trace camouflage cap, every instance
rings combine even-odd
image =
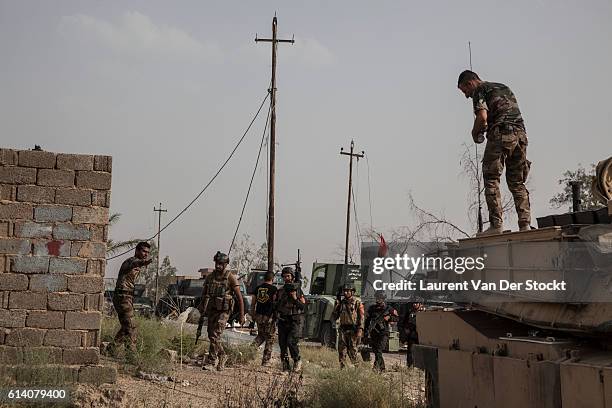
[[[342,288],[344,290],[350,290],[354,292],[356,290],[354,284],[352,283],[345,283]]]
[[[228,255],[219,251],[218,250],[213,259],[215,263],[225,263],[225,264],[229,263],[229,259]]]
[[[375,294],[375,300],[380,300],[385,301],[386,299],[386,295],[384,291],[377,291]]]
[[[281,272],[281,275],[290,274],[293,276],[294,276],[294,271],[292,267],[286,266],[288,267],[284,267]]]

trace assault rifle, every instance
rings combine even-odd
[[[200,312],[200,317],[198,322],[198,326],[196,331],[195,344],[197,344],[201,334],[204,321],[205,315],[209,300],[210,299],[206,296],[207,297],[203,297],[198,308]]]

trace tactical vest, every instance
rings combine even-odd
[[[205,282],[206,288],[205,294],[208,298],[208,310],[212,309],[219,311],[230,311],[233,306],[232,290],[228,284],[230,271],[226,270],[220,280],[216,278],[216,273],[214,272],[207,277]]]
[[[346,298],[341,301],[339,318],[341,326],[356,326],[361,324],[361,319],[358,313],[361,303],[354,296],[349,299]]]
[[[297,303],[291,297],[283,288],[278,291],[278,298],[277,305],[276,309],[279,315],[283,316],[287,316],[300,315],[304,313],[303,309],[298,307],[295,303]],[[298,298],[302,295],[298,291]]]

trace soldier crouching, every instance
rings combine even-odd
[[[226,269],[229,262],[229,256],[218,251],[214,257],[215,265],[215,271],[207,276],[204,283],[202,295],[202,301],[200,305],[200,312],[206,314],[207,318],[207,332],[210,343],[208,355],[203,364],[202,369],[208,369],[213,366],[218,358],[217,370],[223,370],[227,361],[227,356],[221,342],[222,333],[225,328],[233,307],[233,295],[235,296],[240,308],[240,323],[244,325],[244,307],[239,285],[236,276]]]
[[[357,364],[357,347],[363,334],[364,322],[364,308],[360,301],[354,297],[355,287],[351,284],[345,284],[342,289],[344,297],[336,300],[332,314],[334,320],[340,320],[338,346],[340,368],[345,368],[347,353],[353,365]]]

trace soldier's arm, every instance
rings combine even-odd
[[[340,310],[340,303],[337,299],[334,304],[334,307],[332,313],[332,318],[333,320],[337,320],[339,318]]]
[[[252,295],[251,298],[251,308],[250,312],[251,316],[254,316],[255,314],[257,298],[256,295]]]
[[[471,133],[475,142],[479,135],[485,132],[487,124],[487,119],[488,117],[487,110],[483,108],[476,110],[475,115],[473,128]]]
[[[239,305],[240,315],[241,324],[245,323],[244,322],[244,304],[241,291],[240,290],[240,286],[238,281],[234,275],[230,273],[230,275],[228,278],[228,283],[229,285],[232,289],[235,295],[237,301]]]
[[[365,314],[364,307],[362,303],[360,303],[359,306],[357,314],[358,320],[357,324],[358,322],[359,329],[364,329],[365,322],[364,321]]]

